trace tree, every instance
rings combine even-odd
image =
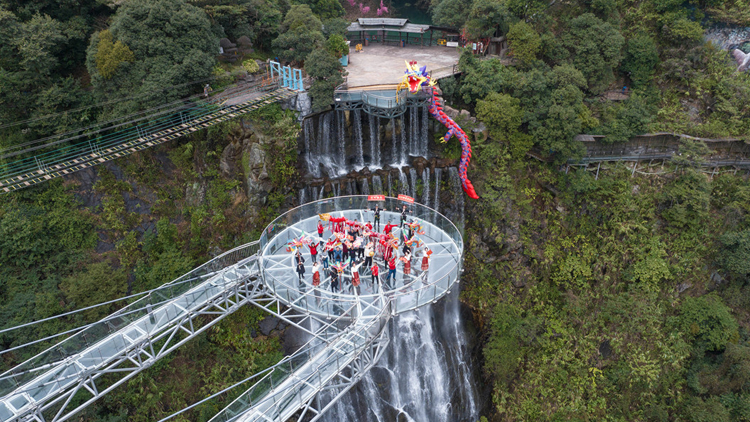
[[[438,4],[433,7],[432,12],[432,17],[433,21],[436,25],[454,28],[461,28],[465,24],[471,9],[465,0],[441,0]]]
[[[496,36],[498,32],[503,33],[507,33],[510,23],[514,18],[507,6],[507,3],[494,0],[475,0],[471,8],[466,24],[466,28],[471,38],[483,38]]]
[[[341,75],[342,66],[338,59],[325,49],[319,47],[309,55],[305,65],[305,70],[313,79],[313,83],[310,89],[310,95],[312,98],[312,106],[314,110],[321,110],[330,105],[333,99],[334,89],[344,81]]]
[[[651,37],[642,33],[638,33],[632,38],[628,40],[622,65],[622,70],[628,73],[632,82],[632,87],[637,88],[647,85],[653,76],[657,64],[659,60],[656,44]]]
[[[533,145],[533,140],[530,136],[519,131],[522,122],[523,114],[519,100],[507,94],[495,93],[491,93],[484,99],[478,101],[476,109],[478,118],[487,126],[490,135],[493,139],[507,144],[513,157],[517,159],[522,158],[525,154]]]
[[[739,340],[738,323],[732,315],[730,310],[719,297],[713,294],[709,294],[697,298],[687,297],[680,307],[680,325],[685,333],[699,343],[699,348],[708,351],[723,351],[730,342],[735,343]]]
[[[339,59],[344,56],[349,54],[349,46],[343,36],[336,34],[331,35],[326,43],[326,50],[334,56]]]
[[[540,52],[541,40],[539,34],[535,31],[533,27],[524,21],[520,21],[510,26],[507,36],[511,50],[514,56],[524,65],[529,65],[536,59],[536,55]]]
[[[734,275],[745,279],[750,272],[750,230],[743,230],[745,231],[727,233],[718,238],[722,249],[718,255],[718,260],[723,269]]]
[[[278,38],[273,41],[272,46],[279,51],[279,55],[282,59],[298,63],[303,63],[308,55],[315,49],[322,46],[325,41],[322,32],[322,23],[313,13],[308,5],[296,5],[291,7],[289,11],[286,15],[283,23],[280,28],[281,33]]]
[[[137,100],[116,103],[108,112],[119,115],[133,109],[162,103],[188,94],[190,87],[183,85],[187,82],[205,79],[212,74],[214,58],[218,51],[218,40],[211,30],[211,25],[205,13],[200,9],[181,0],[133,0],[125,3],[118,10],[109,29],[115,46],[119,42],[131,50],[133,61],[116,60],[117,66],[116,77],[101,73],[97,65],[102,56],[99,51],[102,36],[109,37],[108,33],[103,31],[92,36],[87,57],[87,67],[92,77],[92,83],[97,96],[102,99],[138,96]]]
[[[130,62],[134,61],[134,56],[132,51],[125,45],[121,41],[113,42],[112,33],[108,30],[104,30],[99,35],[99,43],[97,47],[97,53],[95,58],[96,68],[100,75],[105,79],[109,79],[113,77],[119,65],[124,62]]]
[[[510,11],[516,16],[524,20],[528,20],[544,11],[550,3],[544,0],[507,0],[507,4]]]
[[[588,83],[588,90],[595,94],[604,90],[614,80],[613,69],[618,66],[621,58],[621,51],[624,39],[620,32],[610,24],[601,20],[592,14],[588,13],[579,16],[571,20],[569,30],[563,37],[563,45],[570,51],[573,65],[584,74]]]
[[[339,0],[298,0],[302,3],[308,5],[311,9],[321,20],[325,20],[343,17],[345,10]]]
[[[501,91],[508,76],[513,71],[503,66],[499,60],[495,59],[491,59],[479,61],[474,56],[468,48],[462,54],[459,63],[459,67],[464,74],[460,88],[460,93],[466,103],[472,103],[484,97],[490,93]]]

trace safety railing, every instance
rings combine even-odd
[[[111,315],[49,348],[30,359],[0,375],[0,396],[5,396],[40,376],[45,371],[50,371],[45,382],[50,384],[59,383],[77,376],[77,371],[63,368],[53,370],[54,366],[63,363],[68,358],[96,345],[121,330],[148,317],[141,327],[147,334],[161,329],[173,323],[182,313],[176,306],[189,309],[196,303],[206,299],[210,294],[218,292],[237,280],[227,278],[216,271],[252,258],[258,253],[259,242],[255,241],[228,251],[117,311]],[[127,347],[126,340],[116,338],[105,350],[98,350],[98,357],[104,360],[122,347]],[[215,275],[221,275],[220,279],[213,280],[213,285],[201,290],[199,287],[208,283]],[[171,303],[180,296],[185,296],[179,304]]]
[[[395,198],[386,197],[384,201],[370,203],[365,196],[345,196],[326,199],[308,203],[293,209],[274,220],[266,229],[260,239],[262,259],[260,266],[265,285],[280,296],[286,297],[290,305],[307,312],[326,317],[333,315],[323,299],[337,298],[342,299],[359,298],[366,302],[377,301],[378,294],[355,295],[329,292],[324,289],[329,279],[322,277],[321,286],[300,291],[293,285],[298,283],[293,273],[292,254],[285,251],[287,242],[303,233],[315,233],[319,214],[328,213],[337,216],[344,215],[351,219],[371,215],[365,210],[377,204],[389,210],[400,209],[405,203]],[[460,277],[463,249],[463,241],[459,229],[447,218],[433,209],[415,203],[408,205],[410,218],[416,218],[423,226],[426,234],[422,237],[438,245],[433,252],[429,271],[430,277],[424,277],[417,282],[411,282],[387,293],[393,303],[393,312],[399,313],[418,308],[435,301],[447,293]],[[381,215],[381,221],[399,221],[400,213],[386,210]],[[277,269],[271,269],[267,259],[272,256],[278,257],[276,263],[288,258],[290,265],[279,265]]]

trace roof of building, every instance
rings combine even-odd
[[[369,24],[363,25],[358,22],[354,22],[347,28],[349,32],[353,32],[373,30],[383,30],[396,32],[417,33],[423,33],[431,29],[431,25],[426,25],[406,23],[400,26],[386,23],[376,24]],[[360,18],[359,20],[382,21],[406,21],[406,19],[364,19]]]
[[[408,19],[388,18],[358,18],[358,23],[362,26],[380,25],[397,26],[403,26],[408,23]]]

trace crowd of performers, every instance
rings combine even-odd
[[[308,268],[301,251],[308,249],[311,257],[312,285],[319,289],[322,280],[330,281],[330,288],[333,293],[341,292],[360,295],[362,282],[369,283],[373,292],[392,290],[396,288],[396,269],[400,264],[403,275],[403,285],[407,284],[415,277],[421,274],[423,283],[427,283],[427,274],[431,252],[418,236],[424,234],[422,227],[416,219],[410,217],[406,205],[400,211],[400,225],[392,224],[389,219],[381,230],[381,212],[387,211],[378,207],[366,210],[373,215],[372,221],[360,222],[356,219],[350,220],[344,217],[334,217],[328,214],[320,214],[317,226],[317,235],[304,233],[298,238],[292,239],[287,245],[287,251],[294,252],[294,266],[301,285],[304,289],[304,276]],[[419,263],[419,269],[412,268],[413,260]]]

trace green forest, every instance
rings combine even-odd
[[[475,358],[486,393],[482,421],[750,421],[750,179],[747,171],[728,168],[706,173],[703,165],[710,152],[702,138],[750,141],[750,72],[740,71],[730,53],[705,40],[706,30],[717,27],[750,27],[750,4],[745,0],[421,0],[416,3],[436,26],[454,28],[468,41],[503,36],[508,42],[508,59],[477,57],[466,47],[459,58],[460,75],[439,81],[444,99],[454,108],[468,110],[487,130],[472,140],[474,153],[469,173],[481,199],[466,202],[465,251],[461,301],[472,310],[481,346]],[[297,152],[301,128],[296,113],[271,104],[242,117],[92,169],[0,196],[0,358],[4,372],[62,339],[53,335],[93,322],[128,304],[115,299],[158,287],[227,250],[253,240],[275,216],[292,207],[303,158]],[[310,78],[313,111],[327,110],[346,73],[338,59],[350,51],[345,41],[347,25],[359,16],[359,8],[344,0],[0,0],[0,167],[18,158],[18,151],[151,112],[187,97],[200,97],[207,82],[216,93],[259,71],[269,58],[301,68]],[[278,362],[286,352],[280,329],[262,335],[259,325],[266,314],[246,306],[84,410],[75,421],[154,421],[165,417]],[[602,135],[603,144],[620,144],[639,134],[660,132],[685,134],[678,153],[652,174],[640,174],[623,164],[607,163],[598,174],[564,165],[585,153],[577,134]],[[230,392],[171,420],[207,421],[236,396]],[[221,38],[253,45],[240,60],[219,60]],[[107,305],[57,318],[51,317],[110,301]],[[5,329],[48,318],[46,322],[10,332]],[[458,144],[448,143],[443,153],[452,159]],[[19,349],[15,347],[50,336],[47,340]],[[750,39],[740,47],[750,53]]]

